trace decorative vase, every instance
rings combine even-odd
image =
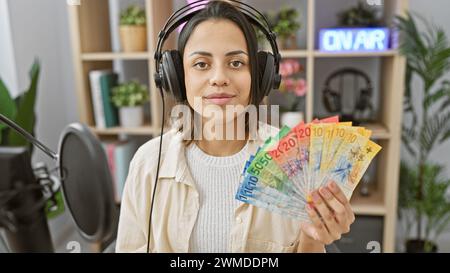
[[[133,107],[121,107],[119,110],[119,115],[120,123],[122,127],[138,127],[143,125],[144,118],[143,107],[141,106],[135,106]]]
[[[304,120],[304,117],[302,112],[286,112],[281,114],[281,125],[283,126],[285,125],[290,127],[290,128],[294,127],[302,121]]]
[[[120,38],[122,50],[125,52],[143,52],[147,50],[147,31],[145,25],[139,26],[128,25],[120,26]]]
[[[406,242],[406,252],[409,253],[425,253],[427,252],[425,247],[425,240],[411,239]],[[436,244],[432,242],[428,242],[428,244],[430,244],[431,249],[428,250],[428,252],[435,253],[439,252],[438,251],[438,248]]]

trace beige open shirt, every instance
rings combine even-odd
[[[199,195],[186,162],[181,133],[173,128],[163,136],[163,145],[161,159],[161,166],[153,210],[150,249],[151,252],[189,252],[189,241],[199,210]],[[147,246],[148,224],[150,205],[157,165],[159,142],[159,136],[141,146],[133,158],[123,193],[118,234],[116,245],[116,252],[145,252]],[[299,243],[300,233],[300,222],[291,219],[242,202],[236,209],[230,235],[229,246],[229,252],[296,252]],[[256,140],[249,140],[249,153],[254,154],[259,146],[271,135],[275,135],[279,131],[274,127],[262,123],[259,127]]]

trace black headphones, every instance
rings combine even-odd
[[[338,78],[342,81],[345,76],[349,74],[355,76],[354,82],[356,86],[358,83],[358,77],[362,77],[366,83],[366,86],[359,91],[360,93],[355,102],[354,113],[352,114],[359,114],[370,109],[370,113],[372,113],[373,109],[371,98],[373,90],[372,85],[370,79],[368,75],[362,71],[352,68],[344,68],[334,72],[326,79],[323,96],[323,102],[325,107],[329,112],[334,113],[340,113],[342,110],[342,96],[343,88],[342,86],[337,90],[331,88],[330,85],[334,79]]]
[[[159,33],[156,51],[154,55],[156,70],[154,77],[155,83],[158,88],[163,89],[170,94],[172,94],[177,101],[181,102],[186,100],[186,95],[182,57],[178,50],[170,50],[161,52],[164,43],[170,33],[183,23],[188,21],[203,9],[197,9],[207,4],[208,1],[200,0],[185,6],[174,13],[170,17],[163,28]],[[279,53],[276,41],[276,35],[272,32],[266,19],[259,11],[247,4],[237,1],[232,0],[228,1],[238,4],[233,6],[241,11],[252,24],[256,26],[263,32],[270,43],[273,54],[265,51],[258,51],[257,56],[257,65],[260,85],[256,95],[256,102],[261,102],[263,98],[269,94],[272,89],[278,89],[281,81],[281,76],[279,73],[279,67],[281,56]]]
[[[156,50],[154,55],[155,63],[155,70],[154,79],[156,87],[160,90],[162,101],[162,116],[157,169],[153,189],[149,215],[147,246],[147,253],[149,252],[152,216],[153,207],[159,174],[164,127],[164,115],[165,111],[164,94],[163,89],[170,94],[179,102],[186,101],[186,93],[184,81],[184,74],[182,62],[182,57],[179,51],[173,50],[161,52],[163,45],[169,34],[175,30],[181,24],[188,21],[194,16],[202,10],[202,6],[206,5],[210,1],[200,0],[187,5],[175,12],[171,15],[158,35],[158,40]],[[265,17],[259,11],[247,4],[238,1],[230,0],[228,2],[237,3],[233,6],[244,14],[249,21],[263,32],[270,43],[273,53],[262,51],[257,52],[257,67],[260,87],[255,95],[258,103],[273,89],[278,89],[281,82],[281,76],[279,73],[279,66],[281,58],[276,41],[276,35],[270,30],[270,26]]]

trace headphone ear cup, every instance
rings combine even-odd
[[[372,92],[371,87],[369,87],[361,90],[359,99],[355,107],[358,110],[362,111],[368,108],[371,109],[372,109],[371,98],[371,94]]]
[[[329,86],[326,86],[323,92],[323,98],[322,96],[323,103],[325,107],[328,112],[332,112],[332,104],[330,96],[330,91],[328,87]]]
[[[259,100],[258,101],[262,101],[263,97],[269,95],[270,91],[272,90],[274,81],[275,73],[275,58],[271,53],[263,51],[259,51],[257,54],[258,64],[258,69],[260,88],[258,96]]]
[[[327,86],[326,85],[323,96],[323,101],[324,105],[327,110],[328,111],[332,113],[339,112],[341,111],[341,106],[340,95],[334,91],[332,90]]]
[[[184,79],[184,70],[180,52],[176,50],[171,50],[169,51],[164,51],[162,55],[162,65],[161,69],[162,73],[162,86],[166,91],[170,93],[174,96],[176,100],[180,102],[186,100],[186,95]]]

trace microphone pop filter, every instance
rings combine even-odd
[[[59,166],[61,179],[61,183],[65,201],[68,208],[80,233],[86,240],[94,242],[102,242],[108,239],[112,234],[115,227],[115,205],[112,180],[108,165],[107,158],[100,142],[85,125],[74,123],[66,127],[61,136],[59,143]]]

